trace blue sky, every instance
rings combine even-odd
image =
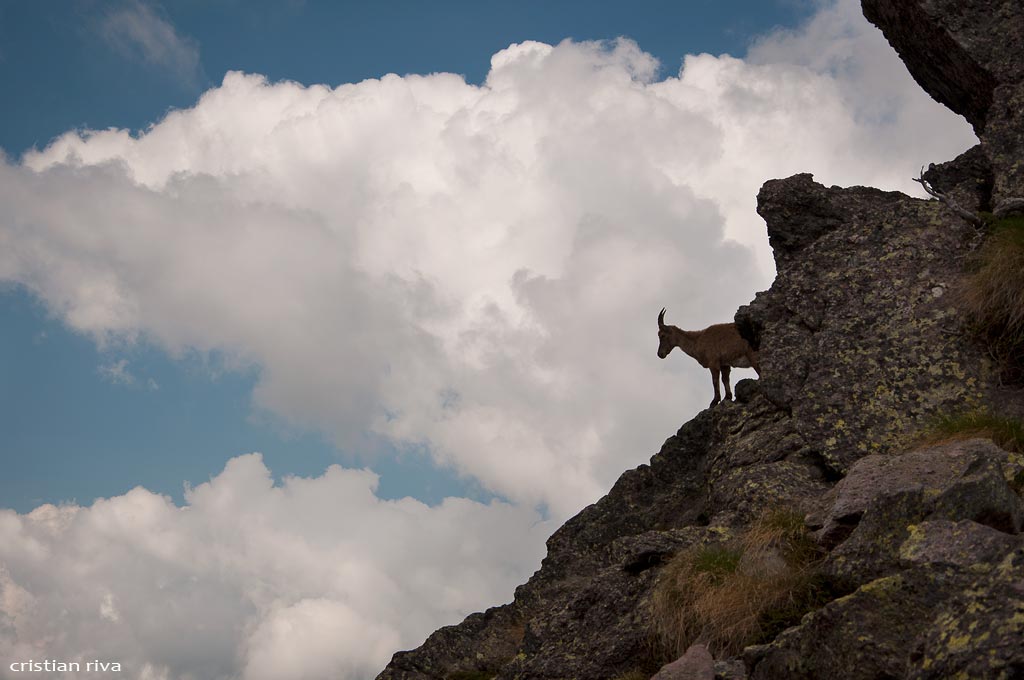
[[[764,180],[810,171],[824,185],[866,185],[921,195],[912,178],[924,164],[950,159],[977,142],[968,124],[921,93],[880,33],[862,18],[857,0],[750,2],[243,2],[239,0],[27,0],[0,2],[0,86],[3,92],[0,181],[0,662],[45,658],[119,661],[133,678],[365,679],[437,628],[504,601],[538,568],[550,532],[650,456],[712,397],[708,371],[680,353],[657,358],[656,316],[688,329],[726,321],[774,278],[774,260],[754,199]]]
[[[686,53],[742,54],[752,38],[776,26],[793,26],[810,13],[811,5],[787,0],[772,2],[559,2],[358,3],[276,2],[182,2],[153,8],[199,56],[195,71],[187,73],[145,60],[140,47],[113,44],[99,26],[117,2],[10,2],[0,5],[0,84],[6,94],[0,146],[13,159],[71,129],[113,127],[143,130],[173,108],[187,108],[230,69],[264,74],[270,79],[336,85],[394,73],[454,72],[477,84],[486,76],[490,55],[514,42],[608,39],[627,35],[660,60],[662,75],[674,75]],[[190,355],[177,360],[142,341],[127,353],[134,384],[114,382],[100,368],[121,361],[122,354],[98,351],[92,340],[70,331],[25,289],[11,283],[0,289],[4,423],[0,430],[0,461],[7,473],[0,477],[0,504],[24,512],[43,502],[79,501],[119,494],[138,484],[181,500],[182,482],[200,483],[220,471],[229,456],[261,450],[276,475],[313,474],[337,459],[334,446],[316,432],[287,427],[251,409],[252,371],[207,370],[217,357]],[[490,496],[477,485],[416,455],[376,458],[383,497],[412,495],[431,504],[448,495]]]
[[[289,474],[310,476],[339,461],[337,448],[317,432],[291,427],[264,413],[253,412],[250,397],[258,369],[239,371],[224,367],[216,355],[189,354],[175,359],[143,341],[117,353],[100,351],[90,339],[72,331],[48,314],[44,306],[22,287],[7,285],[0,296],[0,378],[3,384],[0,400],[4,423],[0,435],[0,460],[6,472],[0,480],[3,505],[24,513],[43,503],[90,502],[95,498],[117,495],[137,485],[181,499],[185,482],[200,483],[219,472],[230,456],[259,450],[278,477]],[[479,485],[429,463],[429,459],[395,452],[375,459],[373,467],[381,476],[379,495],[385,498],[413,496],[430,504],[455,494],[480,499],[491,497]],[[109,375],[119,361],[125,361],[132,382]]]
[[[554,44],[565,38],[584,40],[630,37],[661,61],[665,73],[674,75],[684,54],[701,52],[743,54],[751,38],[777,26],[794,26],[811,12],[812,3],[799,0],[752,2],[745,0],[625,3],[604,1],[526,2],[331,2],[218,0],[211,2],[180,0],[157,9],[199,53],[195,80],[184,79],[111,45],[96,27],[115,3],[88,0],[41,0],[37,2],[5,2],[0,8],[0,80],[8,93],[0,145],[12,156],[33,145],[41,146],[60,133],[76,127],[141,129],[160,118],[170,108],[191,106],[200,92],[218,83],[227,70],[240,70],[264,74],[269,78],[335,85],[393,73],[454,72],[477,84],[486,74],[491,54],[512,43],[530,39]]]

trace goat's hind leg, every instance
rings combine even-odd
[[[724,387],[725,400],[730,402],[733,398],[730,385],[730,375],[731,367],[727,365],[723,365],[721,368],[721,380]]]
[[[720,369],[716,365],[708,368],[711,372],[714,390],[714,399],[709,406],[713,407],[721,401],[719,385]]]

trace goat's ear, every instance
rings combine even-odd
[[[664,307],[659,314],[658,318],[658,322],[659,328],[664,328],[665,326],[664,321],[664,317],[666,310]]]

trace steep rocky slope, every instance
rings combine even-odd
[[[720,678],[879,678],[1024,677],[1024,543],[1020,536],[1024,505],[1008,481],[1020,476],[1024,461],[980,439],[914,450],[915,438],[934,416],[982,407],[1006,413],[1020,407],[1019,391],[1000,387],[983,351],[966,339],[954,300],[968,254],[979,233],[940,203],[862,187],[824,187],[807,174],[766,182],[757,198],[779,269],[775,283],[735,316],[741,330],[761,351],[762,379],[737,384],[737,401],[704,411],[681,428],[647,464],[623,474],[608,495],[573,518],[551,536],[541,569],[515,593],[514,601],[433,633],[419,649],[397,653],[377,680],[462,678],[611,680],[631,672],[648,678],[664,660],[652,645],[650,598],[662,568],[675,553],[737,533],[773,506],[800,507],[823,550],[831,600],[765,644],[748,647],[739,659],[721,659],[715,667]],[[925,178],[971,211],[988,210],[1024,194],[1024,60],[1024,9],[1018,0],[864,0],[865,16],[880,26],[925,90],[972,121],[983,143],[952,162],[932,167]]]

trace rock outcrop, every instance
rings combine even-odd
[[[774,284],[735,314],[742,334],[761,352],[761,379],[737,383],[735,400],[701,412],[670,438],[648,464],[624,473],[608,494],[552,534],[542,566],[508,603],[433,633],[419,649],[397,653],[377,680],[604,680],[652,676],[670,659],[653,643],[650,601],[662,568],[676,553],[730,540],[774,507],[800,508],[825,556],[820,562],[828,597],[815,609],[738,657],[714,662],[715,678],[1024,678],[1024,507],[1019,494],[1024,460],[984,440],[953,441],[922,448],[917,439],[935,416],[977,409],[1019,413],[1021,395],[998,387],[986,354],[967,339],[955,301],[969,251],[977,245],[978,232],[940,203],[864,187],[825,187],[806,174],[766,182],[757,199],[779,270]],[[989,211],[1024,192],[1024,6],[1017,0],[863,0],[865,15],[880,27],[925,90],[973,123],[982,143],[955,160],[930,167],[926,179],[969,211]],[[709,662],[699,648],[673,668],[707,676]]]
[[[993,167],[995,204],[1007,198],[1024,196],[1024,139],[1020,133],[1024,124],[1024,53],[1019,46],[1024,43],[1024,17],[1019,0],[862,0],[863,11],[868,20],[878,26],[903,60],[911,74],[926,92],[970,122],[981,140],[981,148]]]
[[[975,234],[970,225],[951,219],[941,204],[868,188],[827,188],[814,182],[810,175],[797,175],[788,179],[767,181],[758,196],[758,211],[766,221],[779,272],[773,285],[735,315],[742,333],[761,351],[762,389],[769,400],[791,415],[793,428],[814,448],[832,472],[843,475],[851,463],[866,454],[898,451],[932,413],[979,406],[988,373],[984,362],[956,336],[957,316],[952,294],[963,270],[966,245]]]

